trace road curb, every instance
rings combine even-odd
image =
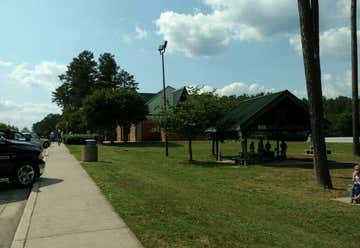
[[[39,191],[40,183],[38,179],[33,185],[31,191],[31,192],[25,205],[25,207],[21,218],[16,230],[11,246],[11,248],[24,248],[25,245],[32,216],[35,206],[37,198]],[[44,152],[44,158],[45,162],[47,161],[48,157],[48,150],[47,148]]]
[[[11,248],[23,248],[25,245],[26,240],[33,212],[36,202],[37,197],[39,190],[39,181],[36,181],[33,186],[29,197],[25,206],[24,211],[19,223],[14,237],[11,246]]]

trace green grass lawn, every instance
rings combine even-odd
[[[165,158],[163,147],[159,144],[146,145],[142,144],[132,144],[120,146],[99,146],[99,162],[82,164],[123,219],[146,247],[359,247],[357,218],[360,207],[330,201],[331,198],[348,195],[348,188],[351,181],[352,167],[346,164],[331,165],[331,174],[335,190],[324,190],[317,185],[310,166],[303,165],[293,166],[284,164],[280,166],[258,165],[244,166],[217,166],[210,155],[211,149],[211,142],[193,142],[195,164],[187,164],[187,144],[184,142],[172,143],[169,158]],[[328,144],[333,153],[329,156],[329,160],[350,162],[357,160],[351,154],[351,144]],[[238,154],[241,146],[239,142],[228,142],[221,145],[222,155],[229,156]],[[304,157],[304,150],[309,144],[299,142],[289,144],[289,156]],[[78,160],[81,155],[81,146],[68,146]]]

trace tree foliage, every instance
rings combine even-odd
[[[53,94],[53,101],[55,102],[64,109],[73,109],[80,108],[84,97],[90,94],[94,87],[97,76],[97,64],[95,60],[92,52],[85,50],[78,55],[67,67],[67,71],[59,77],[63,84],[57,88]]]
[[[179,103],[175,108],[163,113],[162,117],[164,121],[163,124],[169,132],[171,132],[182,135],[188,140],[189,144],[189,161],[193,161],[192,144],[192,140],[197,136],[202,135],[207,127],[207,123],[206,113],[203,106],[201,102],[196,99],[192,98],[184,102]]]
[[[69,109],[64,110],[59,121],[57,128],[65,132],[66,133],[86,133],[88,128],[87,127],[83,111],[83,107],[75,110],[67,110]]]
[[[50,132],[55,131],[57,128],[57,126],[61,118],[61,115],[57,114],[48,114],[47,116],[40,121],[36,123],[34,123],[32,129],[33,131],[41,136],[49,136]]]
[[[324,104],[324,115],[325,119],[329,121],[330,123],[329,129],[325,130],[326,136],[345,137],[352,136],[352,129],[351,131],[352,123],[352,101],[350,97],[340,96],[335,98],[330,99],[324,98],[323,102]]]
[[[102,89],[116,90],[119,89],[129,89],[136,90],[138,85],[134,78],[134,76],[119,67],[115,59],[115,56],[109,53],[104,53],[99,56],[98,62],[95,61],[93,53],[85,50],[72,60],[65,73],[59,76],[62,83],[53,93],[53,101],[62,108],[63,112],[61,119],[58,124],[58,127],[66,132],[73,131],[71,132],[81,133],[86,132],[88,128],[83,110],[84,104],[84,100],[95,92]]]
[[[132,89],[136,89],[138,88],[138,84],[135,80],[134,76],[129,73],[125,70],[122,69],[118,74],[117,77],[118,84],[117,85],[118,88]]]
[[[5,130],[9,129],[12,130],[17,131],[19,130],[18,127],[11,125],[3,123],[0,122],[0,130]]]
[[[131,124],[143,121],[148,113],[148,110],[144,100],[135,90],[125,89],[104,89],[100,90],[96,90],[92,95],[86,97],[83,110],[84,116],[89,127],[93,129],[102,131],[103,132],[115,130],[118,125],[124,127],[124,129],[128,129]]]
[[[27,133],[32,132],[26,127],[25,127],[20,131],[23,133]]]

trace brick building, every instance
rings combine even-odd
[[[146,120],[140,123],[132,125],[128,136],[128,142],[154,141],[164,141],[164,134],[159,130],[158,126],[152,119],[162,110],[163,106],[163,89],[159,93],[140,93],[144,98],[149,109],[149,114]],[[183,87],[177,90],[170,86],[165,88],[167,103],[167,107],[175,107],[178,103],[186,100],[188,96],[188,93],[185,87]],[[118,127],[116,131],[117,135],[117,141],[124,141],[124,133],[122,127]],[[168,139],[175,140],[182,140],[183,138],[179,136],[171,135]]]

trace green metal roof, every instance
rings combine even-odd
[[[182,88],[181,88],[175,91],[171,94],[172,96],[173,106],[176,106],[177,104],[181,99],[181,98],[183,95],[184,94],[188,95],[187,91],[185,87],[184,87]]]
[[[235,108],[225,117],[225,121],[229,121],[232,122],[242,130],[246,129],[251,122],[258,116],[265,112],[265,111],[278,102],[286,97],[290,97],[295,103],[299,105],[307,111],[306,104],[299,99],[288,91],[283,91],[258,97],[243,101]]]
[[[145,102],[147,102],[156,95],[158,94],[156,93],[140,93],[140,95],[144,98]]]
[[[167,106],[172,107],[176,106],[177,104],[181,99],[181,98],[184,94],[186,95],[188,94],[185,87],[181,88],[177,90],[171,86],[167,86],[165,89],[166,96],[167,102]],[[148,105],[149,110],[149,114],[151,115],[159,113],[162,109],[163,105],[163,90],[161,90],[161,91],[155,94],[152,98],[148,100],[146,104]]]

